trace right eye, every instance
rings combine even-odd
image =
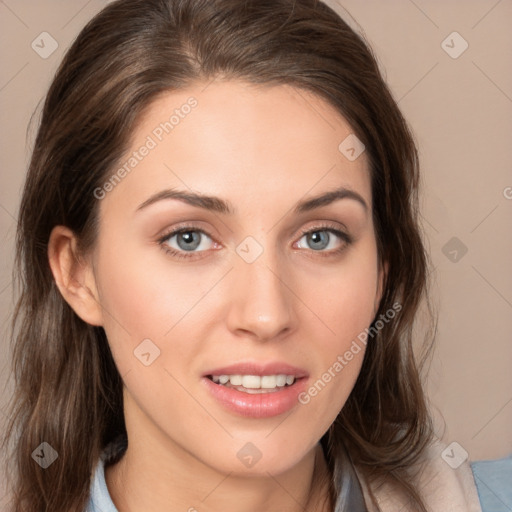
[[[204,230],[191,226],[184,226],[166,233],[158,241],[163,250],[175,257],[180,258],[191,258],[199,252],[206,252],[210,247],[205,247],[204,237],[213,240]]]

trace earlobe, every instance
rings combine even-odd
[[[77,239],[73,231],[64,226],[55,226],[50,235],[48,246],[48,254],[49,264],[57,286],[62,296],[80,318],[91,325],[102,326],[102,310],[99,300],[94,274],[90,262],[84,260],[80,255],[77,249]]]

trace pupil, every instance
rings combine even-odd
[[[312,246],[317,245],[317,246],[313,248],[324,248],[327,246],[328,242],[328,235],[326,232],[318,231],[320,232],[315,232],[310,235],[310,239],[314,245]],[[319,243],[320,247],[317,247]]]
[[[186,250],[195,249],[199,244],[199,237],[198,233],[194,232],[182,232],[178,238],[178,243],[182,249]],[[183,246],[180,242],[183,238],[185,241],[185,245]],[[195,242],[195,244],[191,245],[190,244],[192,243]]]

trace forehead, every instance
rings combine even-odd
[[[215,81],[211,83],[200,83],[185,89],[163,93],[148,106],[132,134],[131,146],[120,165],[131,163],[126,178],[109,196],[123,195],[142,200],[160,189],[176,187],[222,196],[229,196],[231,204],[257,196],[262,201],[295,199],[344,185],[355,190],[371,205],[369,173],[364,151],[356,160],[349,159],[343,151],[346,140],[354,135],[351,127],[335,108],[319,97],[307,91],[286,85],[262,86],[236,81]]]

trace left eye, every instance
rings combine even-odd
[[[337,238],[349,243],[350,241],[347,235],[344,233],[335,229],[329,228],[318,228],[303,233],[303,235],[298,243],[300,244],[301,240],[305,239],[311,249],[315,251],[322,251],[332,249],[336,249],[336,243],[333,244],[333,238]],[[299,246],[299,248],[305,248],[300,246]]]

